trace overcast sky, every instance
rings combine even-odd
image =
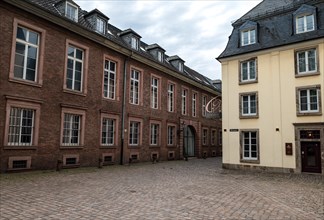
[[[221,65],[215,58],[225,49],[228,38],[232,31],[231,23],[242,16],[263,0],[74,0],[84,10],[90,11],[96,8],[110,18],[109,23],[123,30],[131,28],[141,36],[141,40],[148,44],[156,43],[166,50],[166,54],[170,56],[177,55],[182,58],[187,66],[212,79],[221,79]]]

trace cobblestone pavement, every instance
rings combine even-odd
[[[0,219],[111,219],[138,220],[169,219],[257,219],[299,219],[303,220],[324,219],[324,182],[322,176],[310,175],[255,173],[221,169],[221,158],[209,158],[205,159],[192,159],[187,162],[183,161],[160,162],[156,164],[146,163],[124,166],[114,165],[102,169],[92,168],[82,168],[59,171],[38,171],[25,173],[7,174],[0,175]]]

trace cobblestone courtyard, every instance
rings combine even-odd
[[[319,219],[324,219],[324,185],[322,176],[303,175],[251,173],[240,171],[221,170],[221,158],[209,158],[205,159],[192,159],[187,162],[183,161],[160,162],[156,164],[146,163],[127,166],[114,165],[102,169],[92,168],[84,168],[65,170],[59,172],[51,171],[39,171],[26,173],[8,174],[2,174],[0,182],[1,191],[0,198],[0,219],[134,219],[147,220],[158,219],[275,219],[300,219],[304,220]]]

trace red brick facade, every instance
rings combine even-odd
[[[122,48],[111,49],[102,45],[97,39],[92,40],[83,36],[91,31],[83,30],[82,34],[77,34],[78,28],[76,24],[71,24],[71,30],[57,24],[59,17],[52,22],[1,1],[0,6],[1,21],[0,26],[1,37],[0,82],[0,142],[1,172],[13,169],[12,161],[18,161],[15,168],[19,170],[19,161],[27,161],[26,168],[35,169],[54,169],[58,166],[97,166],[99,162],[106,159],[108,163],[128,163],[132,154],[137,155],[139,161],[151,161],[152,155],[157,156],[159,160],[178,159],[183,158],[183,127],[191,125],[195,131],[195,157],[203,157],[204,151],[207,157],[222,153],[219,141],[220,122],[202,117],[202,95],[207,95],[208,101],[219,93],[203,86],[197,86],[189,80],[185,81],[127,55],[117,50],[127,50]],[[12,77],[15,53],[15,35],[18,25],[40,33],[37,80],[32,83]],[[13,107],[34,110],[32,144],[27,146],[17,146],[8,143],[10,112]],[[66,88],[67,48],[69,44],[84,49],[82,91],[77,93]],[[103,76],[105,59],[111,60],[116,63],[116,88],[114,101],[103,97]],[[67,114],[75,114],[80,116],[79,125],[79,137],[78,144],[65,146],[63,139],[65,135],[63,131]],[[139,70],[141,75],[140,86],[140,100],[139,105],[130,104],[130,73],[132,68]],[[105,117],[114,119],[114,144],[102,145],[102,121]],[[140,140],[136,146],[130,146],[129,138],[130,122],[134,118],[140,122]],[[155,109],[151,108],[151,76],[159,79],[158,103],[159,107]],[[168,112],[167,104],[168,84],[171,80],[175,85],[175,113]],[[183,87],[188,88],[187,105],[187,115],[181,114],[181,91]],[[157,145],[152,145],[150,141],[152,136],[150,126],[151,122],[158,123]],[[167,128],[170,124],[175,125],[174,144],[169,147],[167,136]],[[194,91],[198,94],[196,112],[197,117],[192,117],[192,95]],[[207,145],[202,145],[202,128],[208,128]],[[212,146],[211,136],[212,130],[216,130],[216,140]],[[125,91],[125,107],[123,116],[124,90],[124,73],[126,73]],[[169,159],[172,153],[174,157]]]

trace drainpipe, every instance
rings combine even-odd
[[[126,57],[124,60],[124,66],[123,83],[123,89],[122,106],[122,118],[121,135],[121,142],[120,159],[120,165],[123,165],[124,163],[124,147],[125,129],[125,124],[126,106],[126,91],[127,85],[126,81],[127,71],[127,65],[129,57]]]

